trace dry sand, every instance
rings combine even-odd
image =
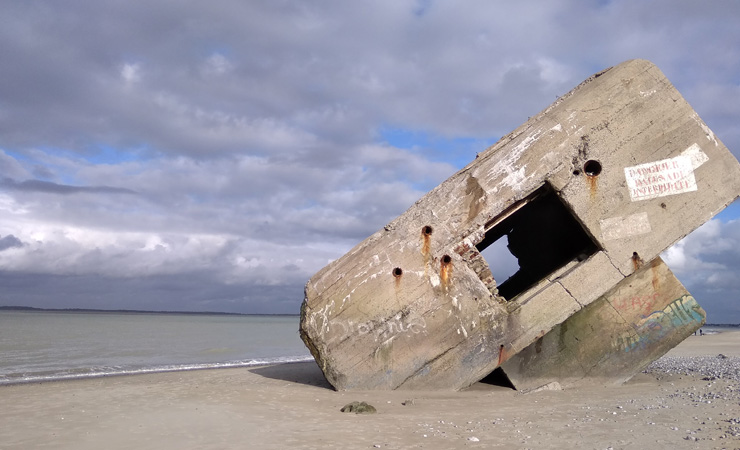
[[[0,448],[5,449],[315,449],[495,448],[508,449],[579,448],[590,449],[740,449],[740,332],[726,332],[716,335],[691,337],[669,353],[666,367],[640,374],[623,386],[582,388],[524,394],[509,389],[479,383],[464,392],[336,392],[330,389],[314,362],[255,368],[204,370],[4,386],[0,386]],[[377,408],[377,414],[359,415],[339,412],[343,405],[355,400],[366,401]],[[722,376],[703,373],[706,362],[722,364]]]

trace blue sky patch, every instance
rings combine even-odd
[[[500,138],[458,137],[448,137],[421,130],[414,130],[390,127],[382,127],[379,132],[382,141],[394,147],[404,149],[417,154],[423,154],[425,158],[435,161],[448,163],[458,168],[462,168],[475,159],[476,155],[494,144]]]
[[[736,200],[715,217],[725,223],[730,221],[740,219],[740,200]]]

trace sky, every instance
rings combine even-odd
[[[241,312],[298,314],[306,281],[316,272],[386,224],[492,144],[592,74],[629,59],[645,58],[660,68],[737,158],[740,154],[740,3],[734,0],[508,1],[377,0],[372,2],[264,0],[155,1],[4,0],[0,26],[0,304],[39,307]],[[705,309],[710,323],[740,323],[740,204],[736,203],[663,254],[668,265]]]

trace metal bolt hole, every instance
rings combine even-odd
[[[587,176],[597,176],[601,173],[602,169],[601,165],[598,161],[594,160],[588,160],[584,165],[583,169]]]

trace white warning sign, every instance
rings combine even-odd
[[[665,196],[678,194],[697,190],[693,169],[692,160],[689,155],[681,155],[676,157],[631,167],[626,167],[624,171],[630,195],[632,201],[646,200]]]

